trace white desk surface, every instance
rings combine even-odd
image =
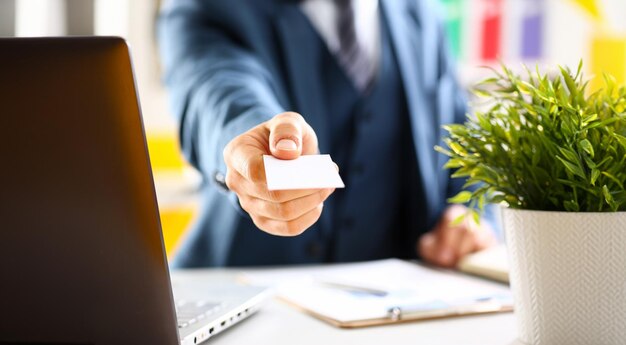
[[[241,323],[209,340],[206,344],[217,345],[262,344],[283,345],[322,345],[342,344],[375,345],[401,345],[405,344],[436,345],[523,345],[516,340],[516,329],[514,315],[510,313],[429,321],[356,329],[339,329],[300,312],[278,300],[269,300],[259,312]],[[194,279],[229,282],[234,281],[238,270],[220,269],[207,269],[188,271],[172,271],[172,280],[179,281]]]

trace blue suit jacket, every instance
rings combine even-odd
[[[321,153],[328,147],[328,129],[320,103],[321,85],[316,82],[319,72],[309,61],[309,42],[303,39],[300,23],[304,18],[296,1],[272,0],[173,0],[165,6],[159,23],[160,47],[165,69],[165,79],[169,88],[173,112],[179,121],[181,146],[187,159],[200,170],[205,178],[203,196],[202,215],[180,249],[174,264],[181,266],[220,266],[229,264],[229,253],[238,222],[245,216],[239,208],[234,194],[223,191],[220,184],[226,170],[222,150],[231,139],[277,114],[290,109],[301,113],[317,132]],[[419,178],[426,197],[425,207],[414,210],[428,227],[434,225],[446,204],[446,198],[458,191],[462,181],[451,181],[449,173],[441,168],[447,158],[432,150],[444,134],[441,128],[443,124],[462,121],[466,110],[464,96],[456,81],[454,66],[448,50],[434,0],[380,0],[380,5],[389,19],[391,42],[397,58],[407,99],[414,144],[420,173]]]

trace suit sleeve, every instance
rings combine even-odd
[[[227,143],[240,134],[284,111],[277,99],[274,91],[273,78],[259,58],[237,38],[237,34],[227,27],[227,21],[234,22],[238,17],[226,16],[237,9],[231,7],[229,12],[227,2],[216,1],[176,0],[171,2],[163,8],[158,25],[159,46],[165,74],[165,82],[168,87],[172,111],[178,121],[181,147],[187,160],[202,173],[205,179],[221,189],[225,186],[221,181],[226,171],[222,152]],[[236,198],[231,194],[231,199],[236,202]],[[237,27],[236,21],[231,27]]]

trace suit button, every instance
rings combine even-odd
[[[324,247],[322,243],[318,242],[310,242],[307,246],[307,252],[311,257],[316,258],[321,258],[324,252]]]

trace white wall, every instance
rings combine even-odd
[[[10,37],[15,35],[15,0],[0,0],[0,37],[5,36]]]
[[[169,115],[165,90],[161,84],[154,24],[158,10],[159,0],[0,0],[0,35],[28,37],[37,36],[86,35],[112,35],[126,38],[130,46],[145,122],[148,129],[171,130],[175,123]]]
[[[56,36],[66,34],[66,4],[64,0],[16,0],[16,36]]]

